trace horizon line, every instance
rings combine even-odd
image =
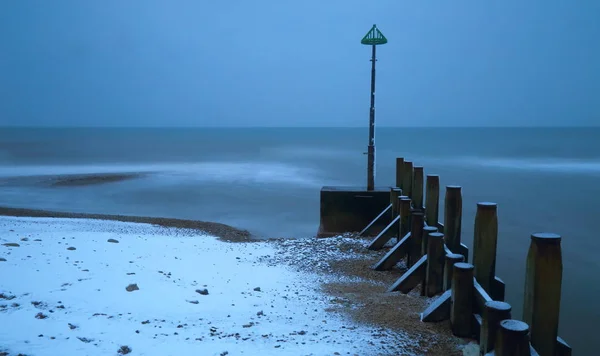
[[[168,125],[160,126],[138,126],[134,125],[130,126],[106,125],[105,126],[65,125],[50,126],[44,125],[8,125],[4,126],[0,125],[0,129],[94,129],[188,129],[282,129],[368,129],[368,126],[166,126]],[[477,126],[463,126],[459,125],[449,126],[390,126],[382,125],[375,128],[391,128],[395,129],[402,128],[417,129],[430,128],[453,129],[459,128],[463,129],[474,128],[600,128],[600,125],[521,125],[517,126],[501,125]]]

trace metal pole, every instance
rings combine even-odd
[[[369,191],[374,190],[375,180],[375,142],[374,138],[375,122],[375,75],[376,53],[376,45],[372,45],[372,56],[371,63],[372,61],[371,80],[371,96],[370,107],[369,130],[368,160],[368,173],[367,190]]]

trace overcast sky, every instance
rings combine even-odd
[[[362,126],[368,125],[371,49],[359,42],[375,22],[390,42],[378,47],[377,78],[377,126],[600,125],[600,0],[397,1],[309,0],[130,1],[0,0],[0,125],[87,126],[91,125],[148,126]]]

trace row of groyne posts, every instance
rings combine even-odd
[[[461,241],[462,201],[461,186],[446,185],[443,223],[438,221],[440,190],[438,175],[427,175],[424,183],[424,169],[403,158],[396,158],[396,187],[391,189],[389,206],[359,234],[365,236],[378,220],[391,213],[392,221],[370,242],[368,249],[381,250],[396,236],[397,242],[373,268],[379,271],[389,270],[405,259],[408,270],[389,288],[389,292],[408,293],[420,285],[421,295],[436,298],[420,316],[423,322],[437,322],[449,320],[453,334],[459,337],[474,338],[479,341],[481,355],[529,355],[556,356],[571,355],[571,347],[558,336],[562,273],[561,236],[550,233],[537,233],[532,235],[526,263],[524,301],[522,321],[513,318],[511,305],[505,302],[505,283],[495,275],[498,229],[497,204],[490,202],[478,202],[475,218],[472,263],[468,263],[470,250]]]

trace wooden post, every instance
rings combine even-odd
[[[410,267],[415,263],[421,258],[422,242],[424,223],[424,214],[420,211],[414,209],[411,213],[411,232],[407,265]]]
[[[453,267],[455,263],[464,262],[464,257],[463,255],[451,253],[452,254],[446,254],[445,258],[444,273],[444,279],[443,277],[444,282],[443,289],[447,290],[451,289],[453,272]]]
[[[412,198],[413,172],[413,163],[414,162],[405,160],[404,163],[402,188],[405,195]]]
[[[450,185],[446,187],[444,217],[444,231],[446,246],[454,253],[460,253],[461,231],[462,209],[462,200],[461,187],[459,186]]]
[[[422,241],[421,251],[421,255],[426,255],[427,253],[428,239],[430,234],[433,233],[438,232],[438,231],[437,227],[431,226],[425,226],[423,230]]]
[[[485,303],[482,317],[483,321],[480,333],[480,338],[479,342],[480,346],[480,354],[484,355],[494,349],[496,337],[499,328],[500,322],[507,319],[511,319],[511,305],[505,302],[497,301],[489,301]]]
[[[404,158],[396,158],[396,180],[395,178],[396,184],[394,185],[398,188],[402,188],[403,173],[404,165]]]
[[[401,189],[397,188],[391,188],[390,195],[390,201],[392,205],[391,214],[391,219],[393,219],[397,216],[399,212],[398,207],[398,198],[401,194]]]
[[[429,234],[428,242],[427,255],[426,282],[426,296],[431,297],[443,291],[443,273],[445,252],[444,247],[444,235],[438,232]]]
[[[398,199],[398,210],[400,218],[398,233],[398,243],[410,230],[410,223],[411,203],[411,199],[405,196],[400,196]]]
[[[439,217],[439,175],[427,175],[426,180],[426,205],[425,203],[426,221],[427,225],[432,226],[437,226],[438,221]]]
[[[475,218],[474,230],[473,261],[475,278],[488,294],[495,296],[493,289],[495,277],[496,253],[498,233],[497,204],[489,202],[479,202],[477,205],[477,210]]]
[[[495,342],[495,356],[531,356],[529,337],[529,326],[524,322],[518,320],[508,319],[500,322],[497,338]],[[548,354],[541,354],[540,355],[545,356]]]
[[[423,173],[423,166],[415,166],[413,169],[413,180],[412,193],[413,205],[415,209],[423,210]]]
[[[562,272],[561,235],[549,233],[537,233],[532,235],[527,257],[523,315],[523,321],[529,324],[531,328],[531,342],[533,346],[540,355],[555,355],[557,348],[557,342],[561,293]]]
[[[451,292],[451,313],[450,317],[452,330],[454,335],[460,337],[471,337],[473,334],[473,314],[474,292],[474,265],[467,263],[462,262],[454,264],[453,278]]]

